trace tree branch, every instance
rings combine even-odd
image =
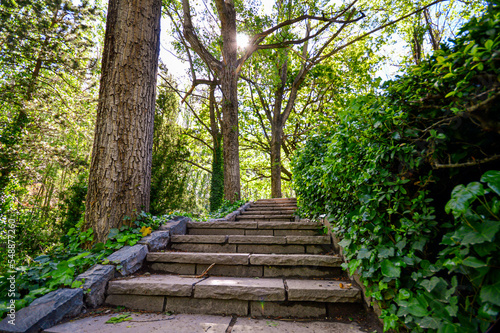
[[[452,164],[440,164],[436,162],[433,162],[432,165],[433,169],[449,168],[453,168],[466,167],[473,166],[490,162],[495,160],[500,159],[500,154],[499,154],[480,160],[474,160],[469,162]]]

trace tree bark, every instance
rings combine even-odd
[[[238,112],[238,96],[237,83],[239,70],[238,65],[236,33],[236,13],[233,1],[226,1],[218,0],[216,3],[217,9],[221,22],[221,33],[223,40],[223,47],[222,52],[224,65],[219,74],[223,96],[222,99],[222,112],[223,118],[222,131],[223,137],[224,175],[224,195],[225,199],[233,202],[241,198],[240,172],[239,157],[239,135]]]
[[[159,47],[161,0],[109,0],[108,10],[97,115],[85,215],[86,227],[94,229],[94,241],[105,242],[110,229],[123,225],[125,216],[133,217],[141,211],[149,211],[153,136],[153,129]]]

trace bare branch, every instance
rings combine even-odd
[[[208,169],[192,161],[188,160],[186,160],[182,159],[181,161],[188,163],[201,169],[211,174],[213,174],[211,173],[213,172]]]
[[[480,160],[475,160],[463,163],[449,164],[440,164],[436,162],[432,162],[432,166],[434,169],[449,168],[455,168],[464,167],[475,166],[481,164],[487,163],[495,160],[500,159],[500,154],[499,154]]]

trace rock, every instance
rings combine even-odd
[[[170,237],[170,231],[168,230],[159,230],[152,233],[148,236],[144,237],[137,243],[142,244],[143,244],[148,246],[149,252],[154,252],[162,250],[166,248],[169,243]]]
[[[114,277],[115,271],[115,267],[112,265],[96,265],[91,268],[85,272],[77,276],[76,280],[85,282],[81,287],[84,291],[90,290],[90,292],[85,293],[84,298],[85,302],[88,307],[95,308],[99,306],[104,302],[105,298],[105,294],[106,288],[108,281]]]
[[[186,235],[187,225],[192,220],[188,217],[178,216],[169,221],[168,221],[159,228],[161,230],[166,230],[170,231],[170,235]]]
[[[126,246],[107,257],[110,263],[115,264],[121,266],[116,269],[122,276],[126,276],[132,274],[141,268],[144,260],[148,252],[147,245],[137,244],[131,247]]]
[[[70,317],[78,315],[81,311],[83,306],[83,290],[79,289],[60,289],[49,293],[35,300],[31,305],[20,310],[15,315],[15,325],[9,324],[9,316],[0,323],[0,332],[29,332],[27,333],[38,332],[51,327],[61,320],[65,317]]]

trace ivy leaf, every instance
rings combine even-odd
[[[387,259],[381,263],[381,271],[384,276],[392,278],[399,278],[401,273],[401,268],[396,266],[395,266],[393,262]]]
[[[419,284],[423,287],[429,292],[430,292],[437,286],[440,281],[439,278],[435,277],[433,277],[429,280],[424,280]]]
[[[491,170],[487,172],[481,177],[481,182],[486,182],[489,187],[499,195],[500,195],[500,171],[495,170]]]
[[[452,198],[448,202],[445,207],[446,214],[453,210],[453,214],[460,213],[464,213],[468,209],[470,204],[477,196],[484,195],[484,189],[481,183],[477,182],[472,182],[465,187],[464,185],[459,185],[454,188],[452,192]]]
[[[500,281],[497,281],[495,284],[486,286],[481,289],[480,293],[480,297],[482,301],[487,302],[500,306]]]
[[[487,266],[487,264],[481,260],[474,257],[467,257],[467,258],[463,260],[462,264],[466,266],[472,267],[474,268],[483,267]]]
[[[441,320],[438,319],[434,317],[426,317],[419,321],[420,326],[423,328],[438,329],[441,325]]]
[[[485,222],[478,224],[475,231],[472,230],[465,235],[462,241],[462,245],[473,244],[477,244],[487,242],[491,242],[500,228],[500,223],[493,221],[485,221]]]
[[[371,251],[365,248],[361,248],[358,252],[357,260],[358,259],[369,259],[371,255]]]
[[[382,247],[378,249],[379,253],[379,257],[382,258],[386,258],[394,256],[394,248],[392,247],[388,248],[386,247]]]

